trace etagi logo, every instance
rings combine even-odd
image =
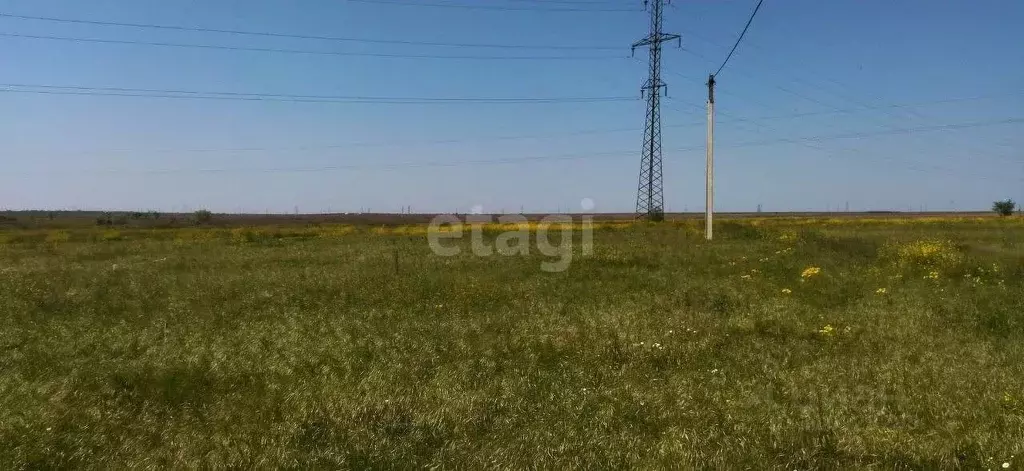
[[[569,214],[551,214],[532,221],[520,214],[498,216],[496,220],[492,215],[482,215],[482,207],[476,206],[470,215],[465,216],[465,221],[454,215],[438,215],[431,220],[427,233],[429,246],[435,255],[447,257],[458,256],[462,251],[462,244],[444,244],[443,240],[463,240],[467,227],[470,234],[472,255],[486,257],[496,254],[507,256],[529,256],[534,246],[542,255],[557,259],[553,261],[545,261],[540,264],[541,271],[557,273],[567,270],[572,263],[575,232],[580,231],[581,255],[593,254],[593,216],[589,214],[580,215],[578,222]],[[581,201],[581,208],[585,211],[592,211],[595,205],[592,199],[586,198]],[[491,234],[496,233],[492,245],[484,239],[484,232]],[[556,242],[552,241],[552,233],[557,233]]]

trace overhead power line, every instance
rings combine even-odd
[[[128,40],[120,40],[26,34],[0,33],[0,37],[63,41],[70,42],[168,47],[256,52],[287,54],[371,57],[398,58],[429,59],[484,60],[597,60],[618,59],[623,56],[579,56],[573,55],[551,56],[456,55],[411,54],[312,50],[232,46],[204,44],[159,42]]]
[[[108,87],[63,86],[43,84],[26,84],[9,83],[0,85],[0,92],[17,93],[61,94],[70,95],[197,99],[259,101],[276,101],[322,103],[366,103],[389,104],[451,104],[455,103],[472,104],[512,104],[587,103],[637,101],[637,97],[518,97],[514,98],[478,97],[391,97],[283,94],[249,93],[218,91],[205,91]]]
[[[0,18],[8,18],[63,23],[164,30],[211,33],[263,37],[342,42],[445,47],[480,48],[534,49],[547,50],[621,50],[621,47],[603,46],[541,45],[442,42],[420,41],[392,39],[380,39],[298,34],[258,31],[199,27],[145,23],[119,22],[56,17],[21,15],[0,13]]]
[[[638,128],[605,128],[555,133],[489,136],[469,138],[395,141],[397,140],[355,142],[335,144],[264,147],[256,146],[242,147],[196,148],[174,149],[170,148],[156,149],[133,149],[127,148],[98,150],[72,153],[72,155],[99,155],[117,153],[158,154],[215,153],[268,152],[284,152],[345,149],[375,147],[412,146],[421,146],[500,141],[533,140],[592,135],[603,135],[638,131]],[[696,126],[703,123],[678,124],[674,127]]]
[[[869,100],[875,103],[882,100],[876,96],[872,99],[856,98],[847,93],[840,93],[834,90],[824,87],[820,84],[807,80],[808,77],[814,77],[814,75],[800,74],[799,78],[785,77],[781,74],[775,74],[779,78],[784,78],[800,87],[807,87],[815,89],[838,98],[844,101],[872,109],[882,109],[866,102]],[[809,95],[780,85],[772,85],[777,89],[788,94],[829,109],[839,109],[837,105],[820,100]],[[926,119],[927,117],[912,110],[902,110],[897,108],[884,111],[888,116],[900,120],[905,120],[909,116]],[[854,89],[849,85],[831,78],[818,76],[818,80],[826,82],[850,92]],[[719,42],[695,33],[690,33],[691,36],[718,47],[727,47]],[[734,71],[762,83],[766,78],[764,74],[753,74],[738,70]],[[984,150],[968,141],[959,143],[967,145],[973,153],[984,153]],[[744,102],[754,103],[767,108],[771,107],[751,98],[743,97]],[[755,43],[747,43],[750,48],[764,50],[761,46]],[[890,126],[884,123],[877,116],[871,119],[885,126]],[[687,50],[686,51],[710,61],[706,56]],[[940,140],[947,136],[938,136]]]
[[[733,144],[723,147],[748,147],[777,144],[813,142],[832,140],[854,139],[868,137],[890,135],[913,134],[923,132],[928,132],[977,128],[1009,124],[1024,123],[1024,118],[1007,118],[1003,119],[966,123],[958,123],[939,125],[896,128],[873,131],[868,131],[820,136],[814,136],[772,139]],[[673,150],[696,150],[703,149],[702,145],[693,147],[671,149]]]
[[[633,9],[621,8],[590,8],[568,7],[544,8],[517,7],[493,5],[467,4],[465,3],[444,3],[436,1],[415,1],[379,0],[347,0],[350,2],[372,4],[405,6],[418,7],[437,7],[463,9],[502,11],[521,11],[544,12],[589,12],[593,13],[610,12],[637,12],[643,10],[635,8]]]
[[[449,161],[404,162],[392,164],[350,165],[337,165],[306,167],[246,168],[173,169],[156,169],[135,171],[113,170],[102,170],[95,173],[116,174],[128,173],[133,174],[192,174],[215,173],[298,173],[328,171],[372,169],[390,170],[407,168],[452,167],[467,165],[482,165],[511,164],[532,161],[552,161],[589,159],[637,154],[637,151],[622,151],[578,152],[563,154],[508,158],[500,159],[480,159]]]
[[[907,103],[885,104],[863,104],[854,108],[846,108],[830,107],[826,110],[794,113],[790,114],[752,117],[737,117],[718,122],[725,123],[756,122],[783,119],[790,119],[838,114],[852,114],[870,111],[882,111],[887,113],[891,110],[898,109],[908,109],[973,101],[991,100],[1013,96],[1019,96],[1024,95],[1024,91],[1016,91],[1011,93],[982,95],[971,97],[957,97]],[[703,109],[698,105],[669,97],[670,99],[695,109]]]
[[[634,150],[618,150],[616,151],[584,152],[498,159],[480,159],[449,161],[408,162],[389,164],[357,165],[338,165],[307,167],[247,168],[173,169],[160,169],[131,171],[110,169],[92,172],[107,174],[193,174],[216,173],[296,173],[326,171],[377,169],[382,170],[391,170],[411,168],[442,167],[454,167],[466,165],[499,165],[538,161],[586,160],[600,158],[634,156],[640,153]],[[749,142],[733,144],[725,147],[747,147],[769,145],[779,143],[795,143],[807,141],[819,141],[867,137],[878,135],[924,132],[974,128],[1006,124],[1024,123],[1024,118],[1008,118],[996,120],[968,123],[957,123],[938,126],[926,126],[874,132],[865,132],[823,136],[813,136]],[[925,168],[913,166],[906,166],[911,170],[922,171],[943,170],[959,178],[974,177],[981,179],[991,178],[983,175],[966,175],[936,166]],[[672,152],[692,151],[702,149],[697,147],[681,147],[665,150]],[[865,160],[873,159],[872,155],[864,155]],[[79,170],[67,170],[76,174],[82,174]],[[62,172],[46,172],[49,174]]]
[[[585,5],[611,5],[620,7],[624,5],[624,1],[606,0],[506,0],[510,2],[523,3],[546,4]]]
[[[642,131],[632,126],[623,128],[605,128],[535,134],[521,134],[459,138],[399,141],[393,140],[340,143],[336,144],[287,146],[268,147],[262,146],[207,148],[148,148],[125,148],[105,149],[70,153],[74,155],[95,155],[112,153],[165,154],[206,153],[276,152],[327,150],[371,147],[416,146],[456,144],[471,142],[480,142],[547,139],[591,135],[598,135]],[[869,111],[877,108],[868,109],[860,108],[759,117],[738,117],[721,121],[723,123],[752,123],[842,113],[853,113]],[[909,108],[956,102],[997,98],[996,94],[991,96],[964,98],[954,98],[904,104],[886,105],[895,108]],[[702,126],[704,122],[665,124],[665,128],[682,128]],[[769,141],[767,143],[788,143],[792,139]],[[808,146],[818,150],[825,150],[816,146]],[[678,148],[677,150],[692,150],[692,148]],[[806,141],[795,141],[795,143],[806,143]]]
[[[725,59],[713,76],[717,76],[726,65],[731,58],[740,43],[744,37],[752,22],[759,10],[764,0],[759,0],[756,6],[741,33]]]

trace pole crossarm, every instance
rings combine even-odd
[[[632,44],[632,49],[635,53],[635,49],[651,45],[656,43],[660,44],[674,40],[678,41],[678,46],[681,47],[681,36],[677,34],[671,34],[661,33],[659,37],[649,36],[644,38]]]

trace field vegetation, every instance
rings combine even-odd
[[[964,218],[753,218],[720,222],[713,244],[703,240],[700,221],[596,224],[593,252],[576,254],[568,271],[547,274],[538,268],[545,255],[476,257],[468,249],[453,257],[436,256],[428,248],[425,226],[289,225],[240,227],[8,229],[0,235],[0,468],[412,468],[595,468],[600,467],[973,469],[1019,467],[1024,449],[1024,220],[1018,217]]]

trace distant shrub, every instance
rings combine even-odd
[[[100,215],[96,220],[96,224],[101,226],[106,225],[112,225],[113,221],[111,213],[105,212]]]
[[[196,211],[194,215],[197,222],[201,224],[211,222],[213,215],[209,210],[203,209],[199,209],[201,210]]]
[[[1012,215],[1016,207],[1016,203],[1011,199],[1008,199],[1004,201],[997,201],[993,203],[992,210],[1001,216],[1008,216]]]

